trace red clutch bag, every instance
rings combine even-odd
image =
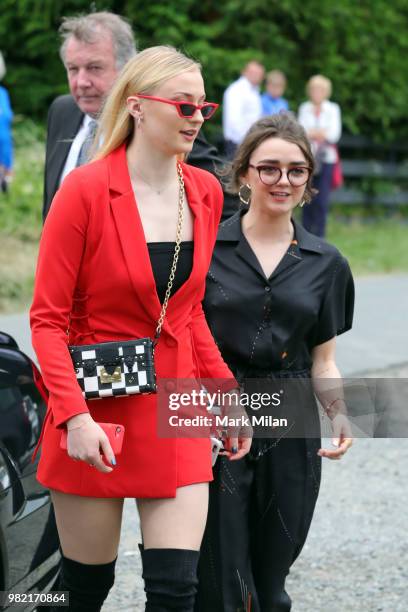
[[[111,446],[114,454],[116,455],[120,454],[122,447],[124,434],[125,430],[124,426],[119,424],[103,423],[97,423],[105,432],[108,437]],[[60,444],[60,448],[67,451],[67,431],[66,429],[62,431]]]

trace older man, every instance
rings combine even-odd
[[[96,122],[105,99],[123,66],[136,52],[134,37],[130,25],[122,18],[110,12],[97,12],[82,16],[65,18],[60,29],[62,40],[60,52],[67,73],[70,95],[59,96],[49,108],[46,150],[43,214],[44,221],[53,198],[61,182],[71,170],[85,161],[97,126]],[[193,150],[189,157],[189,163],[213,172],[216,166],[222,162],[217,155],[217,150],[205,140],[201,133],[196,139]],[[225,217],[235,212],[235,199],[226,194]]]
[[[80,154],[92,139],[96,125],[95,121],[102,107],[103,103],[122,67],[136,52],[135,43],[130,25],[119,16],[106,12],[101,12],[82,16],[64,19],[60,29],[62,40],[60,55],[67,71],[70,94],[58,97],[51,105],[48,116],[45,171],[43,215],[45,219],[56,191],[64,178],[71,170],[81,163]]]

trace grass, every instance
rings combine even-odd
[[[329,221],[327,240],[336,245],[348,260],[354,275],[360,275],[396,272],[400,271],[408,274],[408,224],[405,218],[398,216],[387,219],[360,220],[355,218],[346,223],[339,221],[333,216]]]
[[[41,219],[43,184],[44,150],[44,130],[29,120],[20,117],[16,120],[14,135],[16,148],[15,157],[14,179],[8,196],[0,195],[0,313],[21,311],[27,308],[31,300],[36,257],[42,224]],[[339,207],[334,207],[329,216],[328,240],[337,246],[348,259],[355,275],[408,271],[408,210],[402,211],[393,217],[388,218],[389,213],[379,208],[369,212],[372,216],[367,216],[367,211],[348,206],[346,212]],[[342,212],[342,217],[336,216],[337,211]]]
[[[0,194],[0,312],[14,312],[26,309],[31,300],[38,245],[42,224],[41,220],[44,158],[44,134],[32,121],[17,119],[14,135],[15,143],[15,156],[14,175],[8,195]]]

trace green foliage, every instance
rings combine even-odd
[[[245,62],[253,58],[263,61],[268,69],[281,68],[288,76],[288,97],[294,110],[304,98],[304,83],[311,75],[319,71],[333,80],[333,99],[341,104],[346,130],[364,134],[383,142],[407,138],[406,103],[408,96],[408,13],[405,0],[340,0],[333,2],[294,0],[188,0],[169,1],[111,0],[9,0],[2,0],[0,19],[0,39],[9,69],[5,82],[10,91],[16,111],[43,120],[52,97],[66,90],[66,79],[58,53],[58,29],[62,16],[95,10],[111,10],[127,17],[133,25],[140,48],[156,44],[171,44],[183,49],[201,61],[204,68],[208,98],[221,101],[224,88],[237,77]],[[221,116],[219,112],[213,125],[219,125]]]
[[[44,145],[44,130],[35,125],[32,120],[24,120],[20,117],[17,117],[14,137],[16,148],[13,180],[10,186],[9,194],[0,196],[0,235],[15,238],[24,242],[31,242],[36,244],[40,236],[42,219],[43,175],[45,150]],[[10,254],[8,259],[12,260]]]
[[[346,223],[337,221],[333,215],[329,220],[328,231],[328,241],[336,245],[349,261],[351,268],[356,275],[367,274],[377,274],[381,272],[392,272],[401,271],[405,272],[408,268],[408,251],[406,247],[406,240],[408,225],[406,217],[387,219],[369,219],[364,222],[353,217]]]

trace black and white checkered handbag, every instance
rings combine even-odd
[[[107,342],[88,345],[71,345],[69,348],[77,379],[82,391],[83,396],[87,399],[99,399],[109,397],[117,397],[145,393],[156,393],[156,378],[154,360],[154,348],[159,339],[167,308],[175,275],[180,249],[183,221],[184,193],[184,185],[182,167],[178,162],[177,169],[179,184],[179,194],[177,227],[175,249],[166,292],[156,329],[154,340],[146,338],[124,341]]]
[[[153,355],[153,342],[149,337],[137,340],[118,342],[110,342],[88,345],[70,346],[69,349],[75,370],[76,376],[84,397],[88,399],[98,399],[108,397],[124,396],[142,393],[156,393],[156,380]]]

